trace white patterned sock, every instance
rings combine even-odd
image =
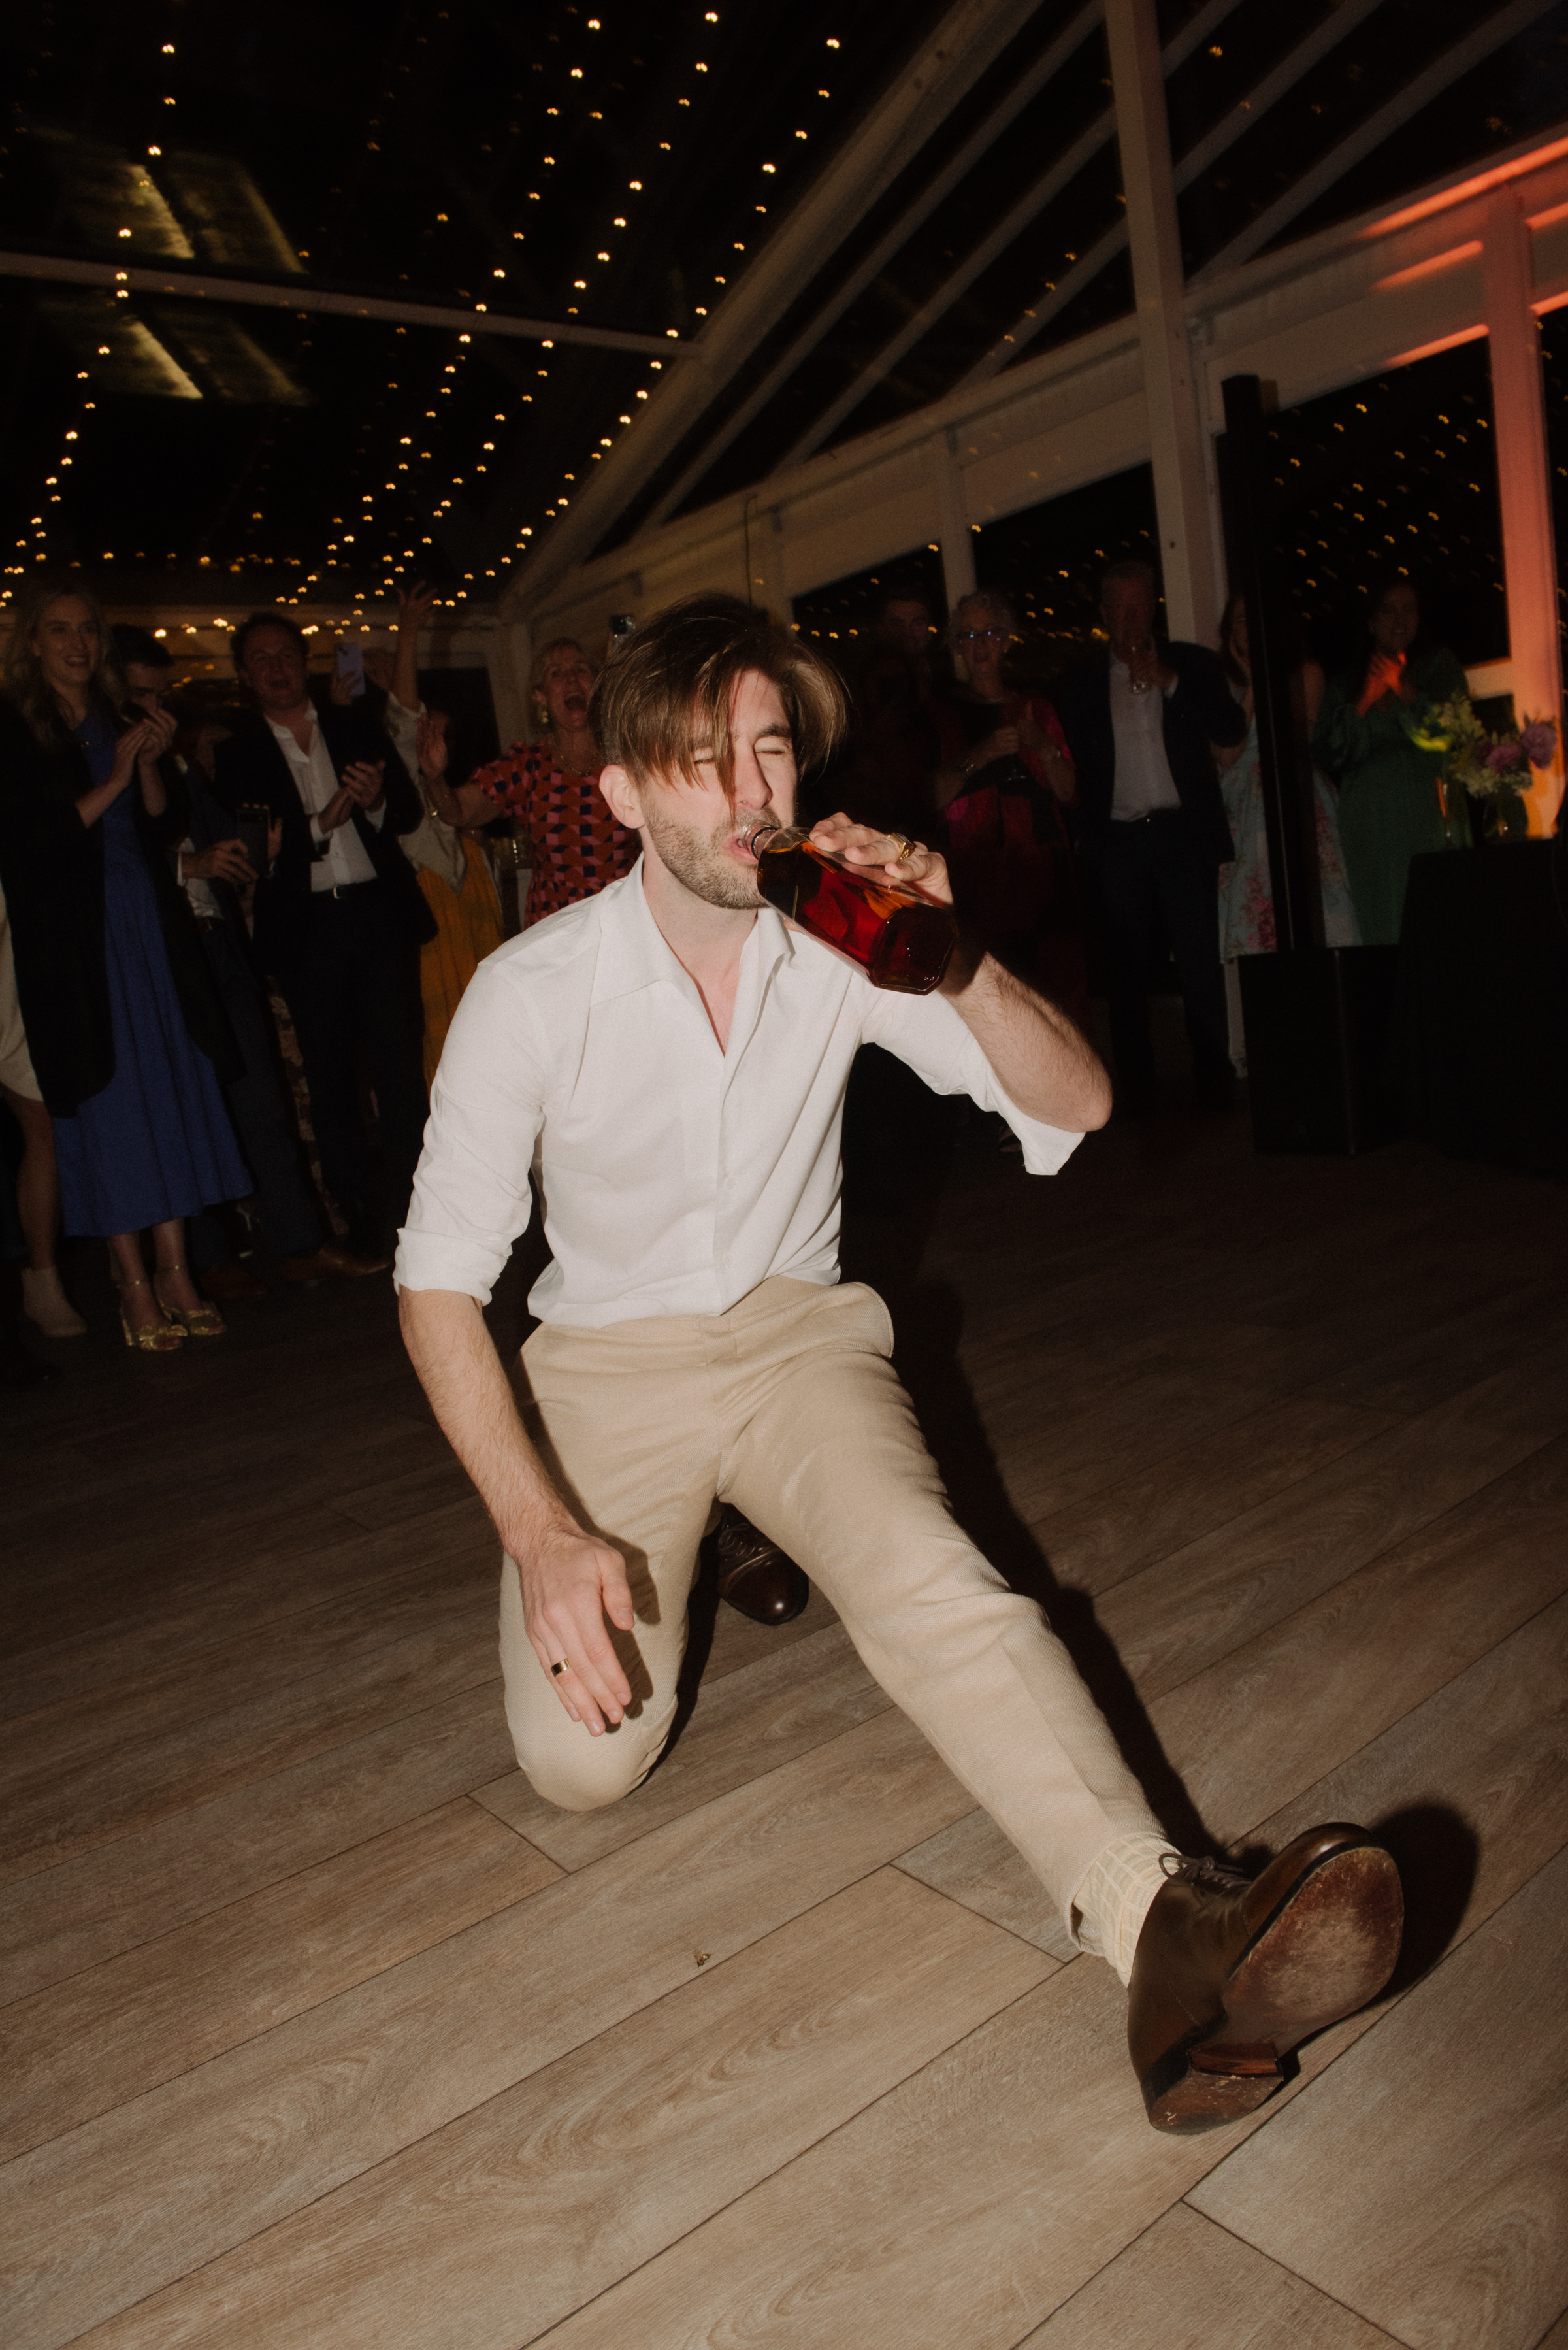
[[[1079,1887],[1070,1913],[1069,1928],[1081,1949],[1109,1960],[1124,1985],[1129,1981],[1139,1936],[1152,1901],[1168,1880],[1161,1864],[1165,1855],[1175,1856],[1177,1849],[1168,1840],[1157,1835],[1140,1834],[1120,1837],[1105,1847]]]

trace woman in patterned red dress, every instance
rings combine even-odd
[[[573,639],[558,639],[545,644],[535,660],[529,702],[537,726],[536,740],[514,743],[501,756],[437,799],[437,813],[458,827],[487,823],[500,812],[515,816],[532,847],[532,877],[524,920],[524,928],[602,889],[629,870],[639,854],[639,841],[616,823],[597,785],[603,759],[587,720],[587,703],[596,671],[583,648]]]

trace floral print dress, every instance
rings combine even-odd
[[[1221,961],[1276,950],[1276,933],[1256,722],[1254,717],[1237,761],[1220,776],[1236,857],[1219,868],[1219,916]],[[1333,786],[1314,766],[1317,846],[1326,944],[1332,947],[1352,946],[1362,942],[1341,847]]]

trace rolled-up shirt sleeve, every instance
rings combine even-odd
[[[878,1044],[908,1064],[933,1091],[944,1094],[967,1093],[981,1109],[1002,1116],[1022,1145],[1025,1170],[1033,1175],[1056,1174],[1084,1139],[1083,1132],[1059,1129],[1026,1117],[1005,1093],[977,1041],[952,1004],[940,995],[916,997],[869,989],[863,1032],[866,1042]]]
[[[481,967],[463,996],[446,1039],[431,1094],[431,1107],[407,1222],[400,1233],[393,1279],[398,1289],[438,1289],[467,1294],[484,1305],[531,1213],[530,1169],[545,1114],[545,1068],[524,997],[504,958]]]

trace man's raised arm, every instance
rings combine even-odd
[[[1005,970],[991,954],[967,955],[961,941],[940,986],[975,1038],[1006,1097],[1029,1119],[1074,1134],[1103,1128],[1111,1114],[1112,1096],[1109,1076],[1090,1045],[1069,1017]],[[862,866],[881,866],[888,879],[917,889],[935,902],[951,907],[952,890],[944,858],[929,848],[856,823],[842,812],[821,821],[813,828],[813,840]]]
[[[1109,1076],[1093,1048],[1071,1018],[985,953],[976,962],[965,956],[961,943],[940,987],[975,1038],[1004,1094],[1027,1118],[1071,1132],[1086,1132],[1104,1127],[1111,1113],[1112,1095]]]
[[[476,1298],[454,1291],[401,1289],[399,1315],[406,1347],[437,1419],[484,1503],[521,1578],[526,1632],[567,1713],[596,1736],[620,1719],[632,1693],[605,1627],[605,1617],[627,1632],[635,1625],[633,1604],[620,1554],[580,1527],[555,1488],[524,1430]]]

